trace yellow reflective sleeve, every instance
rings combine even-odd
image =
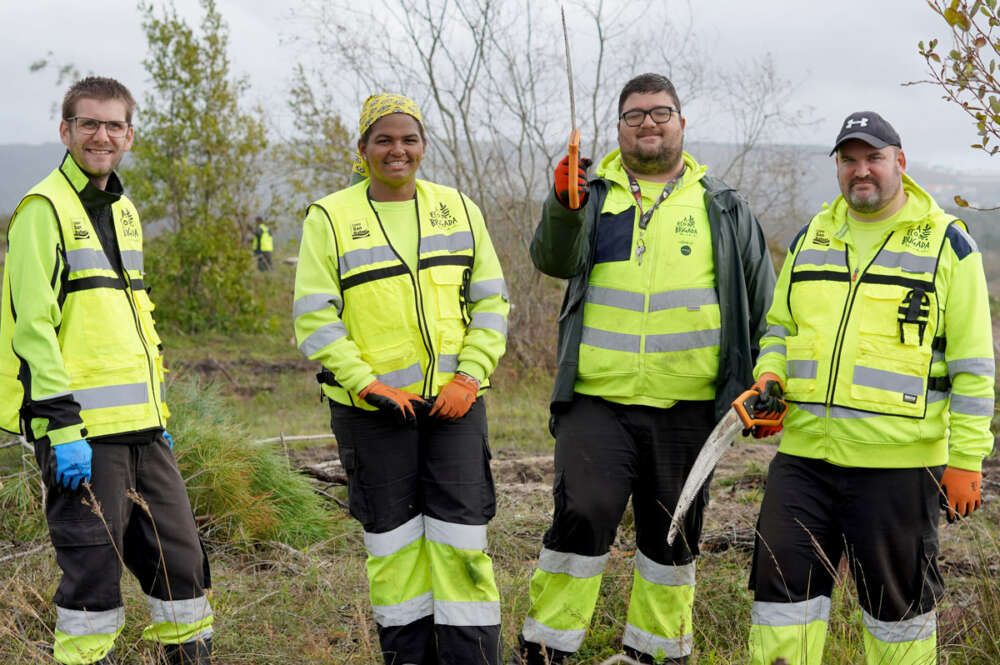
[[[797,328],[787,306],[791,272],[795,259],[796,251],[789,251],[779,274],[767,318],[768,329],[759,342],[760,350],[754,370],[755,379],[767,372],[777,375],[783,382],[787,382],[785,337],[796,334]]]

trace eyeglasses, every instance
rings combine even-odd
[[[76,128],[81,134],[88,135],[95,135],[103,124],[106,128],[107,135],[112,138],[122,138],[132,124],[124,121],[102,121],[87,117],[75,116],[64,119],[68,122],[75,122]]]
[[[669,106],[659,106],[648,110],[636,109],[627,111],[619,116],[627,126],[634,127],[640,127],[648,114],[656,124],[663,124],[669,122],[672,116],[677,110]]]

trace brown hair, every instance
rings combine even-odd
[[[62,115],[63,119],[75,116],[75,106],[78,100],[85,98],[100,100],[121,100],[126,106],[126,122],[131,123],[132,117],[136,104],[132,95],[126,87],[116,80],[111,78],[94,76],[88,76],[74,83],[65,94],[62,104]]]
[[[678,116],[681,112],[681,105],[676,91],[671,81],[665,76],[654,73],[646,73],[637,76],[626,83],[619,96],[618,112],[621,114],[624,103],[631,94],[640,93],[657,93],[663,91],[667,92],[673,99]]]

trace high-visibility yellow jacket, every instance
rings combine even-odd
[[[266,225],[259,224],[255,236],[255,251],[264,252],[273,252],[274,243],[273,241],[273,237]]]
[[[865,265],[860,265],[847,225],[848,206],[842,197],[814,218],[794,240],[777,284],[755,373],[774,372],[786,382],[786,397],[791,405],[779,451],[853,467],[907,468],[945,464],[976,471],[993,446],[989,426],[994,408],[994,364],[989,305],[981,255],[963,223],[945,214],[925,191],[903,174],[903,188],[917,212],[887,228],[877,254]]]
[[[329,398],[340,403],[370,409],[356,394],[377,378],[386,384],[431,398],[460,370],[479,380],[483,388],[505,349],[509,304],[502,272],[479,209],[457,190],[418,179],[416,201],[419,240],[417,269],[413,272],[391,244],[367,196],[367,179],[311,204],[305,220],[295,281],[294,328],[300,351],[309,358],[318,361],[334,375],[322,388]]]
[[[113,224],[120,251],[121,274],[114,270],[78,195],[90,182],[67,152],[62,164],[31,190],[21,202],[12,217],[4,276],[0,328],[0,427],[20,434],[22,427],[17,410],[31,422],[26,434],[37,439],[47,436],[52,446],[82,438],[162,428],[169,413],[163,400],[163,366],[152,316],[153,306],[143,285],[142,228],[135,208],[124,195],[111,205]]]

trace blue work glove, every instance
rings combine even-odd
[[[171,435],[165,429],[162,434],[163,434],[163,438],[167,441],[169,447],[172,451],[174,444],[173,439]]]
[[[56,483],[72,490],[76,490],[82,481],[91,482],[91,472],[92,449],[85,439],[78,440],[52,446],[51,451],[55,459],[55,469]]]

